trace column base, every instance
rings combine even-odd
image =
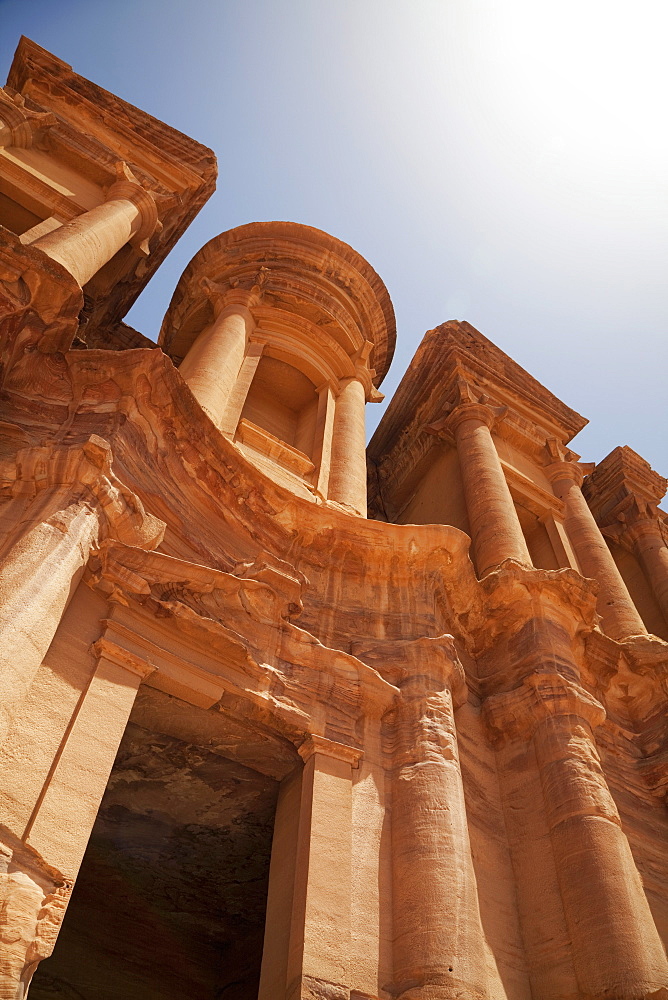
[[[439,982],[417,984],[411,985],[387,988],[394,1000],[460,1000],[464,998],[468,1000],[488,1000],[489,992],[472,989],[469,984],[461,981],[453,972],[450,981],[446,981],[438,975]],[[402,992],[394,992],[400,988]]]

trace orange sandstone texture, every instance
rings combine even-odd
[[[214,238],[189,263],[175,291],[156,346],[121,321],[138,292],[214,188],[214,153],[96,86],[32,42],[22,38],[0,103],[2,423],[0,533],[0,999],[191,1000],[641,1000],[668,996],[667,736],[665,703],[668,660],[668,526],[660,506],[667,482],[630,448],[618,448],[597,466],[583,464],[568,445],[586,422],[467,323],[449,322],[427,333],[365,454],[364,415],[392,359],[396,329],[389,295],[378,275],[351,247],[326,233],[288,222],[251,223]]]

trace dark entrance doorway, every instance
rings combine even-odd
[[[214,751],[131,723],[123,739],[53,955],[38,968],[29,991],[30,1000],[216,1000],[253,1000],[257,995],[263,939],[269,865],[278,782]]]

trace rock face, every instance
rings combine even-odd
[[[378,275],[354,250],[332,236],[292,223],[252,223],[217,237],[195,256],[176,288],[156,348],[121,322],[125,309],[214,186],[214,154],[81,78],[57,59],[24,38],[0,99],[1,255],[0,341],[3,415],[0,481],[0,1000],[148,998],[163,1000],[638,1000],[668,996],[667,724],[668,628],[668,534],[660,502],[667,483],[629,448],[618,448],[597,466],[581,462],[568,444],[585,422],[467,323],[449,322],[427,333],[364,456],[364,415],[391,360],[395,334],[391,301]]]

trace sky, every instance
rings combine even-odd
[[[77,72],[214,149],[219,163],[218,189],[128,314],[127,322],[155,340],[178,278],[193,254],[214,235],[243,223],[281,218],[318,227],[352,245],[378,272],[389,290],[397,315],[397,351],[382,388],[390,399],[425,331],[449,319],[466,319],[591,423],[572,443],[585,461],[599,461],[619,444],[628,444],[667,476],[666,387],[668,368],[668,131],[666,127],[668,6],[664,0],[306,0],[0,0],[0,71],[5,79],[19,36],[24,33],[72,65]],[[370,433],[387,403],[366,407]]]

